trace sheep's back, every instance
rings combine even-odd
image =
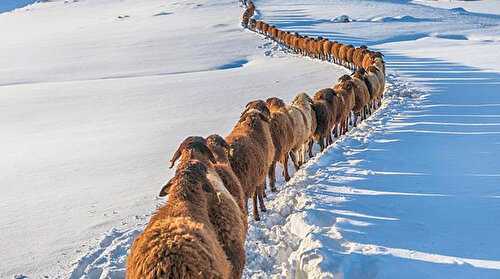
[[[130,256],[127,261],[127,278],[131,279],[140,278],[199,278],[201,274],[203,278],[230,278],[231,267],[220,245],[214,232],[209,230],[209,226],[195,221],[191,218],[187,217],[166,217],[155,222],[137,237],[131,249]]]

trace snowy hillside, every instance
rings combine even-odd
[[[228,134],[247,101],[275,95],[289,101],[299,90],[311,94],[330,85],[347,69],[294,55],[238,25],[243,8],[236,1],[84,0],[39,3],[0,15],[0,120],[0,173],[0,237],[2,244],[0,278],[123,278],[126,255],[134,236],[144,227],[153,209],[164,201],[156,197],[162,184],[173,175],[167,162],[180,141],[188,135]],[[450,4],[425,2],[358,0],[291,1],[267,0],[256,1],[260,18],[283,29],[359,45],[364,43],[385,53],[389,75],[385,105],[367,121],[312,160],[285,185],[280,176],[279,193],[268,195],[268,211],[259,223],[251,221],[247,241],[248,260],[244,278],[335,278],[500,278],[500,164],[497,159],[500,154],[500,54],[500,1],[482,1]],[[346,14],[354,22],[343,24],[331,20]]]

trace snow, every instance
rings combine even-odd
[[[167,2],[159,0],[82,0],[38,3],[0,15],[0,26],[16,26],[2,29],[0,36],[0,117],[0,154],[0,221],[2,245],[0,278],[123,278],[128,247],[147,222],[152,211],[165,201],[156,197],[161,186],[172,174],[167,162],[179,142],[189,135],[228,134],[248,100],[276,96],[289,100],[299,91],[311,93],[328,86],[347,69],[297,56],[237,25],[243,9],[233,0],[220,1],[210,0]],[[268,193],[267,211],[260,222],[251,221],[246,245],[248,256],[244,278],[498,278],[500,274],[500,188],[498,155],[500,139],[500,100],[497,93],[500,85],[499,47],[500,39],[500,7],[495,1],[447,2],[304,0],[256,0],[259,17],[283,29],[359,45],[363,43],[386,53],[388,80],[384,104],[373,116],[309,162],[286,184],[280,176],[277,193]],[[331,21],[344,15],[354,21],[347,23]]]

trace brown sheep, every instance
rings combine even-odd
[[[383,95],[383,93],[385,89],[385,76],[380,69],[374,66],[369,66],[366,72],[367,77],[368,76],[372,76],[372,75],[377,77],[378,85],[378,90],[375,89],[374,92],[378,92],[376,94],[376,99],[378,103],[381,99]]]
[[[259,20],[256,22],[257,31],[261,33],[264,31],[262,31],[263,29],[262,30],[263,26],[263,22]]]
[[[256,9],[255,8],[255,6],[253,2],[251,1],[249,1],[245,4],[250,8]]]
[[[337,80],[342,83],[343,82],[352,81],[354,86],[355,104],[353,108],[354,116],[353,126],[356,127],[357,123],[358,116],[361,116],[361,120],[366,119],[366,111],[368,104],[370,100],[370,95],[367,87],[363,77],[359,78],[355,75],[352,77],[348,75],[343,75]]]
[[[359,71],[364,75],[365,84],[366,83],[370,93],[372,103],[371,107],[376,110],[379,99],[381,95],[381,89],[379,77],[376,72],[369,72],[362,70]]]
[[[339,49],[339,56],[340,64],[343,66],[348,67],[347,53],[348,49],[354,47],[351,45],[341,45]]]
[[[282,162],[283,168],[283,174],[285,181],[289,181],[290,177],[288,171],[288,155],[292,148],[293,142],[293,135],[294,123],[292,118],[289,113],[283,100],[273,97],[266,100],[267,105],[271,113],[270,121],[271,125],[271,134],[273,139],[273,143],[275,147],[275,154],[272,165],[270,166],[269,173],[269,183],[271,191],[276,191],[275,180],[275,168],[278,161]]]
[[[257,21],[255,19],[251,18],[249,20],[249,24],[250,28],[254,31],[256,31],[256,29]]]
[[[353,55],[353,61],[354,65],[358,68],[361,68],[362,66],[362,61],[364,56],[366,52],[368,52],[366,45],[361,45],[360,47],[355,49]]]
[[[194,159],[196,159],[204,164],[207,168],[207,177],[217,194],[210,195],[211,199],[208,205],[209,218],[213,225],[220,243],[232,265],[231,278],[241,278],[246,258],[244,247],[247,226],[245,215],[232,195],[228,190],[223,180],[219,175],[219,173],[227,174],[228,166],[226,165],[217,164],[215,157],[208,147],[204,138],[200,137],[188,137],[179,147],[171,160],[171,168],[177,159],[181,159],[181,166]],[[241,184],[235,187],[241,188]],[[166,193],[166,189],[161,192]],[[168,183],[165,187],[168,189]],[[227,185],[230,187],[235,185]]]
[[[252,198],[253,204],[253,214],[255,220],[260,220],[257,205],[257,197],[259,200],[261,211],[266,211],[262,196],[264,191],[267,174],[275,153],[271,135],[269,120],[261,111],[255,109],[251,109],[241,116],[237,124],[225,140],[230,146],[233,151],[233,156],[230,157],[231,166],[235,174],[239,178],[245,193],[246,199]]]
[[[268,24],[265,22],[263,22],[262,25],[262,34],[263,34],[267,36],[268,34],[269,24]]]
[[[340,48],[344,45],[336,41],[334,41],[331,48],[331,53],[333,57],[333,62],[337,64],[338,64],[342,63],[340,61],[339,54]]]
[[[246,10],[245,11],[242,16],[242,23],[245,27],[246,26],[249,24],[249,20],[251,16],[249,11],[248,9]]]
[[[332,118],[332,128],[334,129],[334,133],[337,138],[338,135],[338,131],[337,127],[340,122],[344,112],[343,113],[344,105],[344,101],[342,96],[337,96],[335,91],[330,88],[326,88],[317,92],[314,96],[314,100],[322,100],[327,102]],[[331,139],[331,131],[330,129],[329,138]],[[334,141],[330,140],[330,143]]]
[[[315,113],[317,126],[315,131],[312,136],[311,140],[309,142],[309,156],[313,157],[312,151],[312,147],[314,140],[318,143],[320,147],[320,151],[323,151],[326,143],[326,146],[330,145],[333,141],[332,142],[331,132],[334,125],[335,119],[334,112],[329,104],[324,100],[320,99],[316,99],[312,101],[312,107]]]
[[[329,60],[331,59],[331,52],[332,42],[330,40],[326,39],[323,43],[323,51],[324,59]]]
[[[346,54],[346,59],[348,66],[350,69],[354,69],[354,54],[355,48],[351,45],[349,45]]]
[[[294,143],[290,155],[296,170],[306,162],[306,145],[308,144],[309,140],[316,129],[316,117],[311,106],[311,98],[307,94],[302,92],[295,97],[291,105],[287,106],[287,110],[288,110],[295,123],[294,132]]]
[[[314,58],[316,54],[316,49],[317,39],[313,39],[309,40],[306,47],[308,56]]]
[[[336,85],[333,88],[337,95],[339,95],[343,97],[345,107],[342,109],[343,113],[341,117],[340,128],[342,135],[348,132],[349,120],[352,111],[355,105],[354,85],[351,81],[347,81]]]
[[[207,137],[206,140],[207,145],[212,152],[217,163],[215,164],[216,170],[223,182],[227,189],[231,194],[240,208],[242,212],[244,218],[244,222],[246,225],[247,206],[246,204],[247,200],[240,182],[238,178],[234,173],[231,167],[229,159],[233,151],[230,148],[226,141],[219,135],[214,134]]]
[[[231,264],[218,240],[215,228],[210,220],[208,209],[213,200],[207,195],[216,191],[207,177],[208,169],[204,164],[196,160],[192,160],[177,169],[175,176],[169,182],[169,198],[165,206],[158,209],[143,232],[137,236],[131,248],[130,256],[127,260],[127,279],[144,278],[148,279],[159,278],[222,278],[227,279],[231,278]]]

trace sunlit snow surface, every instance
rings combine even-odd
[[[300,90],[313,94],[319,89],[330,86],[347,70],[326,63],[298,57],[237,25],[243,9],[234,1],[182,1],[82,0],[41,3],[0,15],[0,26],[12,26],[0,32],[0,120],[0,169],[0,237],[3,241],[0,270],[0,278],[24,275],[33,278],[123,278],[126,253],[135,236],[145,226],[151,212],[165,201],[154,198],[162,185],[172,174],[167,162],[180,141],[188,135],[228,134],[248,100],[276,96],[289,100]],[[308,163],[286,186],[280,177],[278,194],[268,194],[268,210],[260,223],[250,221],[245,278],[459,278],[500,278],[500,162],[500,101],[499,6],[492,5],[489,15],[477,9],[438,8],[405,1],[336,0],[314,1],[256,1],[260,18],[283,29],[359,45],[363,43],[386,53],[388,81],[384,105],[372,117]],[[346,24],[331,20],[346,14],[354,21]]]

